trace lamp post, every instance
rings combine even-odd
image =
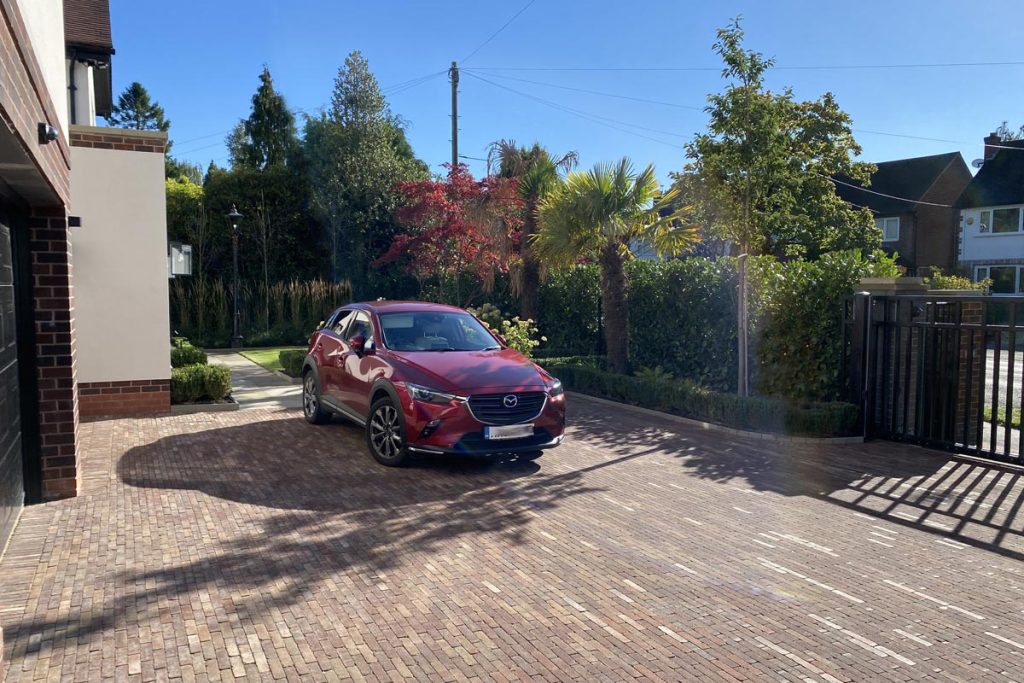
[[[240,348],[242,345],[242,337],[240,333],[239,304],[238,248],[239,226],[239,221],[244,217],[238,211],[235,205],[232,204],[231,212],[226,216],[230,222],[232,230],[233,262],[233,277],[234,281],[233,294],[233,335],[231,339],[231,348]]]

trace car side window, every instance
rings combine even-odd
[[[354,311],[350,310],[342,310],[337,315],[330,326],[331,331],[338,336],[342,336],[344,332],[347,323]]]
[[[362,311],[358,311],[352,319],[347,331],[345,332],[344,337],[346,341],[350,341],[355,338],[360,336],[369,341],[372,337],[372,326],[368,314]]]

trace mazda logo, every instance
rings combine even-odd
[[[518,398],[515,394],[510,394],[503,397],[503,403],[506,408],[513,408],[517,406],[518,402]]]

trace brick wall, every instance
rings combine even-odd
[[[165,378],[155,380],[140,380],[84,383],[79,383],[79,409],[82,418],[90,418],[156,414],[170,412],[170,381]]]
[[[164,133],[75,125],[71,127],[70,136],[71,146],[79,147],[140,152],[164,153],[166,144],[166,134]]]
[[[56,107],[47,90],[17,3],[12,0],[0,0],[0,84],[0,118],[12,130],[51,189],[51,200],[67,205],[70,194],[70,150],[63,134],[50,144],[42,145],[38,143],[38,125],[41,121],[60,129]]]
[[[76,496],[80,473],[77,462],[79,413],[75,361],[74,304],[69,231],[63,207],[35,207],[29,220],[37,362],[38,367],[42,482],[42,493],[45,500]]]

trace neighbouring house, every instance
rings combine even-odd
[[[167,259],[164,171],[165,134],[97,127],[96,116],[110,113],[112,44],[108,0],[0,0],[0,388],[0,555],[23,504],[77,495],[80,479],[78,425],[81,418],[169,411]]]
[[[956,201],[971,180],[971,172],[958,151],[944,154],[879,162],[868,187],[862,188],[845,177],[837,178],[836,192],[844,201],[870,209],[883,238],[882,246],[886,251],[899,253],[898,263],[906,267],[909,275],[923,274],[933,266],[948,272],[954,265],[957,218]]]
[[[985,138],[984,156],[981,167],[959,199],[960,219],[958,265],[975,281],[992,279],[992,294],[1024,294],[1024,141],[1004,141],[994,133]]]

